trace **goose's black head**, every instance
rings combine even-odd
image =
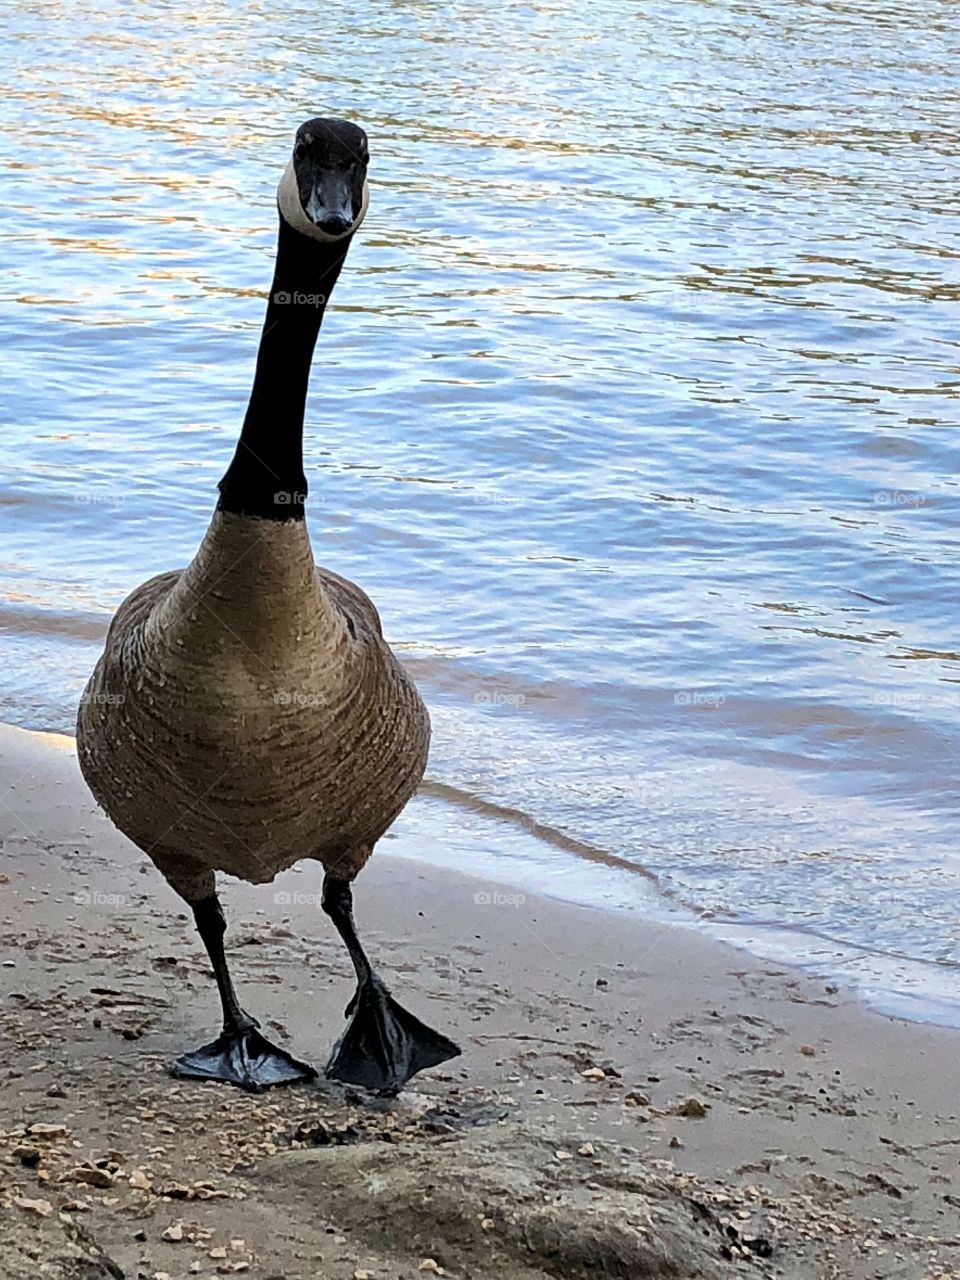
[[[316,239],[333,240],[344,238],[355,230],[366,212],[368,194],[366,181],[369,155],[366,133],[359,126],[343,120],[314,118],[301,125],[297,132],[292,156],[277,192],[281,215],[296,229]]]

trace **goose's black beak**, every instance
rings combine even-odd
[[[327,235],[338,236],[346,232],[355,220],[359,210],[354,211],[354,195],[351,175],[342,171],[324,170],[315,175],[305,207],[305,212],[310,221]]]

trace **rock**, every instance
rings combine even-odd
[[[601,1067],[591,1067],[580,1072],[582,1078],[592,1081],[600,1081],[606,1079],[606,1072]]]
[[[22,1145],[14,1148],[12,1154],[23,1165],[30,1168],[37,1166],[41,1158],[41,1152],[37,1147],[26,1145]]]
[[[70,1176],[75,1181],[101,1189],[108,1189],[114,1187],[114,1177],[105,1169],[93,1167],[82,1166],[75,1169]]]
[[[684,1144],[680,1138],[675,1135],[670,1138],[669,1144],[670,1148],[675,1149],[683,1148]]]
[[[129,1179],[129,1184],[132,1188],[145,1191],[150,1189],[152,1184],[145,1171],[139,1168],[135,1168],[131,1173]]]
[[[649,1106],[651,1100],[647,1095],[637,1090],[630,1090],[624,1096],[624,1104],[630,1106]]]
[[[162,1239],[172,1242],[180,1242],[184,1240],[184,1229],[182,1223],[178,1222],[166,1228],[162,1233]]]
[[[44,1139],[54,1139],[67,1137],[69,1133],[67,1126],[60,1124],[35,1123],[28,1126],[27,1133],[32,1137]]]
[[[738,1273],[723,1255],[730,1252],[730,1237],[695,1181],[681,1182],[671,1171],[656,1171],[646,1159],[613,1144],[601,1146],[589,1166],[602,1195],[594,1195],[584,1184],[582,1161],[556,1159],[557,1151],[575,1151],[584,1138],[550,1125],[541,1127],[528,1122],[482,1126],[440,1141],[414,1138],[401,1144],[360,1143],[331,1150],[287,1150],[260,1164],[252,1176],[288,1205],[290,1214],[311,1214],[322,1203],[324,1215],[344,1232],[358,1251],[366,1247],[390,1258],[419,1260],[419,1270],[443,1274],[438,1259],[455,1258],[457,1274],[522,1280],[593,1275],[614,1277],[657,1276],[679,1280],[731,1280]],[[496,1230],[477,1228],[486,1220],[496,1223]]]
[[[707,1114],[707,1105],[695,1097],[691,1096],[680,1102],[673,1110],[676,1115],[688,1118],[704,1118]]]
[[[814,1046],[808,1044],[804,1044],[799,1047],[799,1051],[803,1056],[812,1057],[816,1055],[816,1050]]]
[[[14,1200],[15,1206],[25,1212],[30,1213],[43,1218],[49,1217],[53,1212],[53,1206],[50,1201],[43,1199],[33,1199],[25,1197],[19,1197]]]
[[[585,1157],[591,1157],[596,1154],[595,1149],[592,1143],[587,1142],[578,1147],[578,1155]]]

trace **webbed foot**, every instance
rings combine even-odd
[[[317,1078],[317,1071],[271,1043],[260,1032],[251,1019],[251,1026],[223,1031],[216,1041],[181,1057],[170,1067],[171,1074],[181,1079],[216,1080],[233,1084],[251,1092],[262,1092],[269,1087]]]
[[[452,1040],[430,1028],[394,1000],[379,977],[373,974],[362,979],[346,1011],[349,1022],[334,1048],[325,1073],[330,1078],[385,1093],[396,1094],[415,1073],[460,1055],[461,1050]]]

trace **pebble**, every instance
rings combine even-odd
[[[591,1157],[595,1155],[595,1149],[592,1143],[587,1142],[578,1148],[578,1155],[585,1157]]]
[[[182,1223],[178,1222],[166,1228],[162,1233],[162,1239],[173,1242],[181,1242],[184,1238],[184,1231]]]
[[[25,1212],[31,1213],[44,1218],[49,1217],[53,1212],[53,1205],[48,1200],[40,1199],[32,1199],[24,1197],[14,1199],[14,1205]]]
[[[695,1097],[692,1096],[685,1099],[676,1106],[674,1110],[677,1115],[689,1118],[704,1118],[707,1114],[707,1108],[705,1104]]]
[[[33,1137],[44,1138],[58,1138],[68,1136],[69,1131],[65,1125],[60,1124],[35,1123],[28,1126],[27,1133]]]
[[[601,1067],[592,1067],[581,1071],[580,1075],[585,1079],[593,1081],[598,1081],[606,1079],[606,1073]]]
[[[814,1046],[808,1044],[804,1044],[799,1047],[799,1051],[803,1056],[812,1057],[816,1055],[816,1050]]]
[[[108,1189],[114,1187],[114,1177],[105,1169],[81,1166],[74,1170],[71,1176],[73,1180],[84,1184],[103,1189]]]
[[[438,1264],[436,1260],[431,1257],[426,1257],[419,1264],[418,1270],[422,1272],[428,1272],[441,1275],[444,1274],[443,1268]]]
[[[628,1091],[624,1096],[624,1104],[631,1106],[650,1106],[650,1098],[645,1094],[636,1090]]]

